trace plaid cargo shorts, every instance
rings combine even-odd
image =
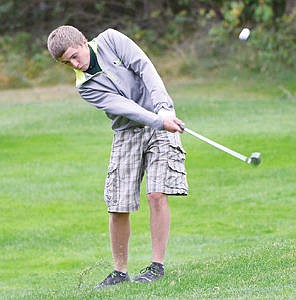
[[[145,171],[146,173],[146,193],[159,192],[169,195],[187,195],[188,189],[185,166],[185,152],[182,147],[180,139],[179,133],[170,133],[164,130],[155,130],[147,127],[136,128],[115,132],[105,186],[104,197],[109,212],[131,212],[139,209],[140,205],[140,187]]]

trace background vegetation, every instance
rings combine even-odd
[[[158,68],[164,77],[194,77],[202,71],[214,71],[220,68],[230,67],[232,69],[247,68],[252,72],[268,73],[270,77],[274,78],[281,74],[295,72],[296,58],[296,20],[295,1],[291,0],[216,0],[212,1],[204,0],[195,1],[191,0],[162,0],[158,1],[138,0],[117,1],[113,0],[93,1],[61,0],[57,1],[35,0],[30,1],[2,0],[0,6],[0,16],[1,22],[0,35],[0,88],[15,87],[22,87],[72,82],[72,78],[69,73],[53,63],[46,50],[46,40],[50,31],[61,24],[70,24],[78,27],[85,33],[88,39],[95,37],[99,32],[109,27],[115,28],[124,32],[139,43],[153,59],[159,60]],[[252,29],[252,34],[250,39],[247,43],[237,42],[237,36],[242,27],[248,27]],[[248,57],[247,63],[243,66],[245,62],[244,57]]]

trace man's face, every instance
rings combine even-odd
[[[88,69],[90,62],[90,53],[88,45],[86,39],[81,46],[80,44],[77,48],[69,47],[62,56],[58,60],[63,63],[69,66],[82,71],[86,71]]]

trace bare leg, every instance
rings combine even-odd
[[[151,193],[147,195],[147,196],[150,207],[150,226],[152,245],[152,261],[157,262],[163,264],[169,235],[170,227],[170,211],[167,199],[167,195],[160,193]]]
[[[127,272],[128,250],[128,243],[130,235],[130,228],[129,213],[110,213],[109,226],[112,251],[114,263],[114,269],[118,271],[126,273]]]

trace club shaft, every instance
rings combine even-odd
[[[239,153],[224,146],[203,136],[187,128],[183,128],[185,132],[186,132],[199,139],[213,146],[218,149],[227,153],[245,162],[249,163],[249,158]]]

